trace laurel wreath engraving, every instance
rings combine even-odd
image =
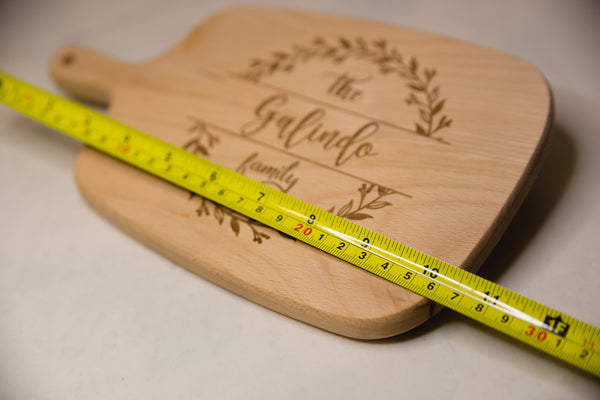
[[[307,45],[293,45],[289,51],[274,51],[268,59],[255,59],[250,62],[248,69],[239,75],[244,78],[257,83],[263,77],[272,75],[278,72],[292,72],[298,64],[314,59],[327,59],[338,65],[350,58],[366,60],[376,65],[380,73],[384,75],[396,75],[405,79],[410,92],[405,101],[407,105],[418,107],[420,122],[416,122],[413,133],[447,143],[445,140],[432,136],[437,132],[450,126],[453,121],[445,115],[440,115],[447,100],[440,97],[440,87],[433,82],[437,72],[435,68],[422,68],[415,57],[405,60],[401,53],[391,46],[383,39],[369,41],[361,37],[350,39],[341,37],[331,42],[321,37],[317,37]]]

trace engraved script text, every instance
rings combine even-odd
[[[367,140],[379,130],[379,123],[375,121],[368,122],[357,129],[354,133],[348,135],[342,134],[338,129],[326,129],[323,122],[327,114],[325,109],[317,107],[300,117],[286,113],[283,109],[288,104],[288,94],[276,94],[267,98],[258,105],[255,110],[255,119],[245,124],[240,128],[243,136],[252,136],[264,131],[275,130],[278,139],[282,141],[285,148],[290,149],[306,143],[318,145],[325,150],[338,151],[334,162],[335,166],[340,166],[354,158],[358,159],[378,155],[374,151],[374,145]]]
[[[247,171],[251,171],[257,173],[266,177],[266,180],[262,181],[262,183],[272,186],[285,193],[288,193],[294,185],[298,182],[299,178],[294,175],[293,170],[299,166],[299,161],[295,161],[287,165],[278,166],[274,165],[270,165],[260,160],[258,152],[254,152],[245,159],[235,171],[245,175]]]

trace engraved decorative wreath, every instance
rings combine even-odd
[[[245,72],[238,75],[256,83],[262,78],[280,72],[291,72],[298,64],[314,59],[326,59],[338,64],[350,58],[363,59],[375,64],[382,75],[396,75],[406,80],[406,84],[410,91],[405,100],[407,105],[418,107],[420,122],[416,122],[413,133],[448,144],[444,139],[432,136],[453,123],[446,115],[440,115],[447,99],[441,99],[439,85],[433,83],[437,71],[433,68],[422,68],[414,57],[406,61],[398,51],[389,46],[384,39],[369,41],[359,37],[352,40],[342,37],[331,43],[319,36],[305,46],[293,45],[291,51],[274,51],[269,59],[253,59]],[[398,191],[370,183],[363,183],[358,190],[360,196],[357,201],[351,200],[339,208],[331,207],[328,211],[348,220],[360,220],[374,217],[366,210],[375,210],[392,206],[391,202],[383,200],[387,196],[401,194]],[[240,225],[246,225],[253,233],[253,241],[260,244],[271,236],[263,231],[265,226],[247,217],[240,215],[206,199],[191,195],[190,199],[199,198],[200,202],[196,210],[198,217],[212,215],[221,226],[225,221],[225,217],[229,217],[229,226],[237,237],[240,232]],[[190,151],[206,157],[210,150],[219,140],[203,121],[192,118],[193,123],[188,132],[193,136],[182,146]]]
[[[443,139],[432,136],[437,132],[450,126],[453,120],[444,115],[440,115],[447,99],[441,99],[439,86],[433,83],[434,79],[437,74],[436,68],[421,68],[415,56],[406,61],[400,53],[383,39],[368,41],[358,36],[353,40],[344,37],[340,37],[332,42],[318,36],[307,45],[293,45],[289,51],[274,51],[268,59],[252,59],[247,70],[241,73],[240,76],[251,81],[259,81],[264,77],[279,72],[291,72],[300,63],[306,62],[312,59],[326,59],[338,64],[351,58],[366,60],[376,65],[380,73],[384,75],[396,75],[406,80],[410,93],[404,100],[408,105],[418,107],[420,122],[416,122],[413,133],[447,143]]]

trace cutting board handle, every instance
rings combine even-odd
[[[49,65],[50,73],[55,80],[66,92],[79,99],[106,106],[109,102],[116,86],[120,83],[133,78],[137,65],[122,63],[107,56],[82,46],[75,45],[60,50],[53,57]]]

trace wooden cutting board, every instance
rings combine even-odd
[[[109,105],[109,116],[452,264],[474,272],[490,252],[520,204],[538,168],[551,121],[552,97],[544,77],[526,61],[491,49],[429,33],[367,21],[281,9],[244,7],[229,9],[204,21],[178,44],[158,58],[139,64],[124,64],[77,45],[60,51],[50,63],[52,75],[63,89],[81,99]],[[182,266],[242,296],[281,313],[332,332],[356,338],[383,338],[403,332],[429,319],[440,308],[421,297],[239,215],[86,147],[78,157],[74,168],[78,187],[92,206],[125,231]]]

